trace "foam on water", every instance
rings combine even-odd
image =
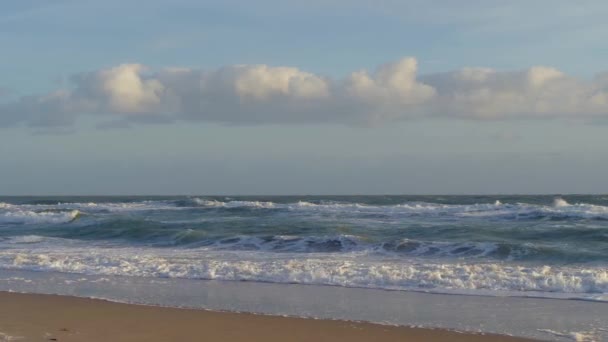
[[[55,211],[31,211],[18,209],[4,212],[0,212],[0,224],[43,224],[48,223],[52,224],[65,223],[72,221],[77,218],[80,213],[78,210],[62,211],[59,212]]]
[[[27,210],[31,211],[52,210],[83,210],[95,212],[101,211],[116,212],[138,211],[147,210],[178,209],[175,205],[169,201],[142,201],[138,202],[103,202],[99,203],[91,202],[72,202],[64,203],[60,202],[55,204],[21,204],[17,205],[13,204],[0,202],[0,209],[11,210]]]
[[[0,333],[0,342],[11,342],[24,340],[22,336],[12,336],[8,334],[1,332]]]
[[[577,342],[595,342],[599,341],[597,335],[597,331],[573,332],[560,332],[549,329],[538,329],[538,331],[551,335],[553,337],[558,337],[565,338],[572,341]]]
[[[0,239],[0,243],[5,244],[35,244],[40,243],[48,239],[42,236],[32,235],[22,235],[24,236],[19,236],[8,238]]]
[[[230,201],[226,202],[215,200],[208,200],[197,198],[193,198],[192,201],[194,205],[205,207],[213,207],[236,208],[242,207],[259,208],[265,208],[267,209],[276,207],[275,203],[266,201]]]
[[[560,197],[529,197],[497,198],[476,196],[451,199],[420,197],[371,198],[251,197],[130,198],[26,199],[0,201],[0,269],[28,270],[136,277],[228,280],[331,285],[335,286],[493,295],[508,294],[603,300],[608,296],[608,249],[608,202],[598,197],[568,198],[569,202]]]
[[[279,209],[291,211],[301,211],[328,212],[350,214],[363,213],[373,213],[390,215],[439,216],[465,217],[470,216],[481,216],[508,219],[524,219],[548,217],[559,218],[589,218],[608,219],[608,206],[581,203],[571,204],[559,197],[554,199],[553,205],[547,205],[520,203],[502,203],[499,199],[492,203],[462,204],[444,204],[420,202],[412,202],[390,205],[373,205],[361,203],[344,203],[328,201],[320,203],[314,203],[306,201],[298,201],[291,203],[277,203],[270,201],[258,201],[236,200],[222,201],[215,199],[192,198],[188,200],[170,201],[172,200],[128,202],[83,202],[48,204],[22,204],[18,205],[0,202],[0,209],[6,216],[12,212],[33,213],[54,210],[77,210],[95,212],[118,212],[164,210],[178,210],[192,208],[227,209]]]
[[[234,201],[202,200],[197,198],[193,201],[200,207],[215,208],[246,208],[269,209],[285,209],[295,211],[301,210],[306,211],[317,211],[355,213],[377,213],[401,215],[455,216],[453,217],[481,216],[511,219],[519,219],[549,217],[564,218],[595,218],[608,219],[608,207],[590,204],[580,203],[572,205],[560,198],[556,198],[553,205],[541,205],[521,203],[504,204],[498,200],[492,204],[483,203],[467,205],[426,203],[407,203],[381,206],[358,203],[314,203],[303,201],[292,203],[279,203],[255,201]]]
[[[567,202],[567,201],[560,197],[558,197],[554,199],[553,205],[556,207],[567,207],[571,205]]]
[[[445,295],[425,293],[417,291],[402,292],[355,288],[341,288],[333,286],[313,286],[309,285],[212,281],[193,279],[124,277],[21,271],[3,271],[0,275],[0,290],[57,294],[103,299],[125,303],[133,303],[177,307],[199,308],[213,310],[315,318],[374,322],[382,324],[481,332],[526,337],[536,339],[568,342],[585,335],[595,341],[604,341],[608,336],[605,319],[608,315],[608,307],[603,303],[582,300],[572,301],[532,298]]]
[[[36,250],[15,248],[0,251],[0,268],[7,269],[63,272],[96,275],[128,276],[162,278],[177,278],[310,284],[401,290],[412,290],[445,293],[494,295],[543,296],[557,298],[570,298],[608,300],[608,268],[594,267],[516,265],[501,263],[430,262],[426,260],[395,260],[354,253],[337,256],[324,253],[313,253],[304,258],[289,254],[278,255],[265,252],[235,251],[211,251],[202,249],[180,250],[153,248],[91,248],[83,245],[60,249],[52,246]]]

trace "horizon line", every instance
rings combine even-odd
[[[8,195],[0,194],[0,198],[7,197],[199,197],[288,197],[293,197],[297,196],[314,197],[343,196],[347,197],[362,196],[452,196],[581,196],[590,195],[599,196],[604,195],[608,196],[608,193],[489,193],[485,194],[477,193],[445,193],[425,194],[421,193],[415,194],[357,194],[352,194],[24,194],[20,195],[10,194]]]

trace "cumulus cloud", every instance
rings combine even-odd
[[[41,127],[69,127],[80,115],[96,115],[105,119],[109,128],[120,122],[147,122],[204,121],[235,124],[290,123],[325,123],[363,124],[428,117],[443,117],[490,120],[568,118],[596,119],[608,116],[608,73],[600,74],[590,81],[569,76],[554,68],[539,66],[517,71],[499,71],[487,68],[468,67],[452,72],[418,76],[416,59],[410,57],[380,66],[374,71],[362,70],[353,72],[343,79],[333,79],[290,67],[275,67],[264,65],[235,65],[212,70],[202,70],[187,68],[167,68],[155,71],[139,64],[125,64],[92,72],[78,74],[71,77],[70,87],[39,95],[25,96],[15,101],[0,103],[0,126],[20,124]]]
[[[568,76],[554,68],[535,66],[523,71],[503,72],[481,68],[467,68],[454,72],[429,76],[424,79],[437,89],[439,96],[433,105],[435,113],[440,111],[452,116],[486,119],[534,118],[548,118],[561,117],[580,118],[604,115],[608,115],[608,108],[603,100],[606,95],[608,88],[598,80],[584,81]]]

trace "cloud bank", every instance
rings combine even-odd
[[[359,70],[342,79],[333,79],[291,67],[275,67],[264,65],[232,65],[213,70],[203,70],[187,68],[167,68],[155,71],[139,64],[127,64],[72,76],[69,88],[56,90],[46,94],[26,96],[14,101],[0,103],[0,127],[22,124],[37,127],[70,127],[81,115],[95,115],[105,119],[109,128],[119,122],[153,122],[202,121],[230,124],[307,123],[373,124],[407,119],[436,117],[489,120],[571,118],[588,119],[608,118],[608,73],[599,74],[591,80],[584,80],[569,76],[553,68],[542,66],[516,71],[499,71],[487,68],[465,68],[451,72],[418,76],[416,59],[410,57],[382,65],[373,71]]]

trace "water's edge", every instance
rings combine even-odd
[[[144,279],[136,277],[108,277],[55,273],[2,270],[0,274],[0,291],[61,295],[100,299],[124,303],[235,312],[243,312],[268,315],[369,322],[382,324],[508,335],[545,340],[571,341],[570,336],[575,333],[593,337],[597,340],[607,339],[608,318],[608,305],[604,303],[581,301],[570,301],[538,298],[492,297],[435,294],[401,291],[388,291],[373,289],[343,288],[330,286],[222,281],[211,281],[184,279]],[[563,334],[562,338],[552,333]]]

